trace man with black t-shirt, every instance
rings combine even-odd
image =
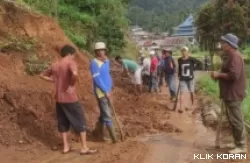
[[[182,57],[178,59],[178,75],[180,82],[179,87],[180,85],[180,104],[179,113],[182,113],[183,111],[183,96],[186,91],[190,92],[191,100],[192,104],[192,108],[190,109],[193,109],[194,101],[194,94],[195,88],[194,77],[194,73],[196,65],[200,63],[199,62],[198,60],[194,58],[189,56],[189,51],[187,47],[184,47],[181,49]],[[188,109],[187,106],[186,109]]]

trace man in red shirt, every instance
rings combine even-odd
[[[97,152],[97,150],[93,150],[88,148],[86,141],[86,136],[87,126],[85,117],[80,103],[76,91],[75,86],[77,81],[78,73],[77,69],[77,65],[74,59],[74,55],[76,52],[74,48],[70,45],[66,45],[60,50],[60,54],[62,58],[58,61],[52,64],[52,65],[49,69],[45,71],[40,75],[42,79],[53,82],[55,83],[56,91],[56,96],[55,94],[56,102],[56,111],[58,123],[58,129],[62,136],[64,147],[63,154],[69,153],[71,150],[68,140],[68,133],[71,125],[75,131],[80,134],[81,142],[81,148],[80,153],[81,155],[88,154],[93,154]]]
[[[149,92],[153,91],[152,90],[153,88],[155,92],[158,92],[158,83],[157,78],[158,80],[157,74],[158,60],[156,56],[155,57],[155,53],[156,52],[152,51],[150,53],[151,60],[150,71],[150,77],[151,81],[150,79]]]

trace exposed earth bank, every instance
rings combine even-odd
[[[198,120],[189,114],[179,115],[168,110],[174,105],[169,100],[168,92],[166,87],[161,94],[144,94],[138,97],[131,92],[131,86],[129,81],[121,77],[118,71],[112,71],[115,86],[113,91],[114,105],[123,129],[127,137],[126,141],[115,145],[104,143],[92,142],[91,135],[89,132],[90,146],[100,149],[100,153],[94,156],[79,156],[78,151],[72,153],[68,155],[61,155],[59,151],[51,151],[52,147],[60,147],[60,138],[56,129],[54,91],[53,84],[42,81],[37,75],[31,76],[27,72],[34,72],[39,66],[50,63],[58,59],[58,49],[65,44],[69,44],[73,45],[53,19],[37,14],[31,12],[16,6],[12,3],[8,2],[0,2],[0,43],[1,47],[0,58],[0,70],[2,74],[0,80],[0,161],[6,163],[58,163],[78,163],[82,162],[91,163],[93,162],[98,163],[153,163],[168,162],[172,163],[177,162],[192,162],[192,152],[200,151],[205,153],[210,151],[205,149],[212,146],[212,138],[214,134],[212,130],[208,130],[200,125]],[[77,86],[80,100],[84,107],[90,130],[92,130],[99,114],[95,99],[92,90],[91,77],[89,71],[89,58],[78,49],[78,58],[80,80]],[[75,135],[72,134],[72,142],[76,148],[78,139]],[[35,65],[33,67],[28,64]]]

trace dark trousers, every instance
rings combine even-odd
[[[73,103],[56,103],[56,112],[58,123],[58,129],[60,133],[67,132],[69,131],[71,125],[73,129],[74,129],[76,133],[79,133],[87,131],[87,125],[85,115],[82,108],[81,104],[79,102],[75,102]]]
[[[106,98],[108,97],[103,97],[101,98],[97,98],[97,100],[99,107],[100,111],[99,122],[108,126],[112,125],[112,114],[109,102],[110,101]]]
[[[243,119],[243,115],[241,105],[242,105],[242,101],[234,101],[224,100],[224,103],[226,107],[226,112],[229,123],[230,124],[232,128],[232,132],[236,147],[246,147],[247,145],[246,136],[246,132]]]
[[[144,86],[145,85],[149,85],[150,83],[150,75],[143,75],[142,78]]]
[[[164,79],[165,81],[165,83],[168,84],[168,74],[166,73],[167,72],[161,71],[159,75],[159,86],[162,86],[163,84]]]
[[[176,90],[176,86],[175,75],[173,74],[168,74],[167,77],[167,81],[170,93],[171,97],[176,97],[177,96],[176,93],[177,95]]]

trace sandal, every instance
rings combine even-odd
[[[90,155],[95,154],[99,151],[95,149],[89,149],[85,152],[80,152],[80,155]]]
[[[68,151],[64,152],[63,150],[62,154],[67,154],[73,151],[74,149],[70,147]]]

